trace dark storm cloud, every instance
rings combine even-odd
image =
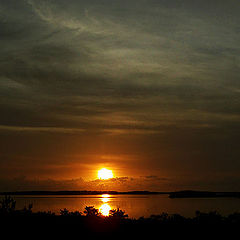
[[[0,130],[2,134],[1,142],[7,142],[4,146],[17,144],[16,136],[20,137],[23,142],[30,138],[33,144],[30,158],[35,159],[39,153],[36,149],[40,145],[39,134],[42,141],[48,139],[48,133],[54,133],[59,136],[48,141],[53,150],[57,145],[57,138],[61,135],[62,142],[70,141],[70,136],[78,142],[83,142],[87,135],[95,143],[86,150],[89,154],[104,150],[94,150],[94,145],[111,145],[110,154],[132,154],[143,163],[148,161],[151,168],[166,169],[173,174],[178,169],[194,169],[198,175],[207,169],[221,171],[225,167],[229,172],[239,170],[238,158],[239,152],[236,142],[239,135],[240,84],[239,79],[240,71],[239,58],[240,48],[239,15],[240,5],[235,1],[164,0],[110,1],[44,0],[40,1],[32,0],[1,0],[0,5],[0,99]],[[2,149],[1,158],[13,159],[12,151]],[[50,161],[55,161],[62,156],[46,157]],[[117,141],[114,147],[114,137],[121,139],[121,146]],[[77,149],[68,148],[75,153]],[[63,155],[71,154],[66,150]],[[19,158],[14,155],[15,162]]]

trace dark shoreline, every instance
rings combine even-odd
[[[185,191],[181,191],[169,193],[169,198],[240,198],[240,192],[219,192],[201,191],[197,191],[187,190]]]
[[[24,191],[4,192],[0,192],[0,195],[10,195],[14,196],[21,195],[32,195],[36,196],[49,195],[56,195],[54,196],[63,195],[70,195],[68,196],[75,195],[101,195],[105,194],[114,195],[169,195],[169,198],[240,198],[240,192],[217,192],[205,191],[201,191],[185,190],[187,191],[166,192],[162,192],[140,191],[129,191],[125,192],[111,191]]]
[[[0,192],[0,195],[42,195],[101,195],[105,194],[114,195],[130,195],[128,194],[135,195],[147,195],[166,194],[170,194],[170,192],[159,192],[141,191],[130,191],[126,192],[110,191],[16,191],[14,192]]]

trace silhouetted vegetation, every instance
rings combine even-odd
[[[61,233],[67,232],[76,233],[80,232],[89,234],[131,234],[135,235],[150,234],[173,235],[182,233],[184,234],[192,232],[202,234],[205,230],[208,231],[210,230],[215,231],[214,234],[223,230],[232,232],[239,229],[240,225],[240,213],[233,213],[227,216],[223,216],[215,211],[207,213],[196,211],[195,217],[189,218],[176,214],[170,214],[164,213],[157,215],[152,215],[148,218],[142,217],[138,219],[131,219],[122,209],[114,209],[109,211],[109,216],[103,216],[100,211],[92,206],[86,206],[84,212],[74,211],[72,212],[65,208],[60,210],[60,215],[50,212],[32,212],[32,204],[19,210],[16,210],[16,201],[8,195],[0,201],[0,217],[2,229],[28,229],[33,229],[37,231],[45,229],[58,232],[61,228]]]
[[[94,206],[89,206],[88,208],[88,205],[85,209],[84,213],[85,213],[87,217],[96,217],[101,215],[101,214],[98,209],[95,209]]]
[[[126,213],[118,208],[116,211],[116,209],[110,210],[109,215],[110,218],[117,219],[125,219],[129,216],[126,214],[124,214]]]
[[[82,213],[78,211],[70,212],[68,209],[64,208],[65,209],[60,209],[60,215],[63,216],[82,216]]]
[[[12,198],[11,197],[6,195],[5,198],[3,198],[0,202],[0,214],[10,214],[15,211],[16,201]]]

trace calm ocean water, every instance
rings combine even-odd
[[[69,210],[73,211],[77,210],[83,212],[86,206],[93,206],[101,211],[105,215],[107,215],[110,209],[115,209],[119,208],[125,211],[131,218],[148,217],[153,214],[160,214],[164,212],[171,214],[178,213],[186,217],[191,217],[195,215],[195,211],[199,210],[203,212],[207,212],[216,210],[223,215],[226,215],[235,212],[240,212],[240,199],[234,198],[205,198],[183,199],[172,199],[168,198],[168,195],[90,195],[92,196],[87,195],[73,196],[14,196],[14,198],[17,202],[17,208],[22,208],[31,203],[33,204],[33,211],[52,211],[59,215],[60,209],[66,208]]]

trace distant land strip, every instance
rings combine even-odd
[[[170,199],[171,198],[240,198],[240,192],[218,192],[204,191],[200,191],[186,190],[186,191],[164,192],[139,191],[129,191],[125,192],[111,191],[24,191],[4,192],[0,192],[0,195],[36,195],[34,196],[39,195],[39,196],[44,195],[101,195],[105,194],[114,195],[153,195],[168,194]]]
[[[240,198],[240,192],[219,192],[201,191],[197,191],[187,190],[185,191],[181,191],[173,192],[169,193],[169,197],[172,198]]]
[[[14,192],[0,192],[0,195],[104,195],[102,194],[117,195],[127,194],[136,195],[142,195],[161,194],[168,194],[171,192],[159,192],[141,191],[130,191],[126,192],[110,191],[16,191]]]

